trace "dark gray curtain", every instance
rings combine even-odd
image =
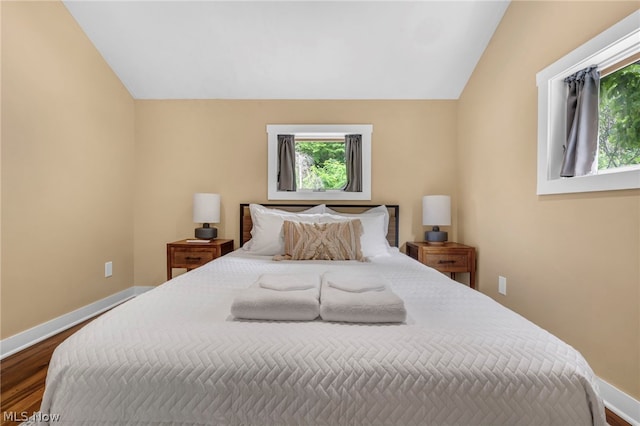
[[[278,164],[277,191],[296,191],[295,166],[295,135],[277,135],[278,143]]]
[[[358,134],[345,136],[345,158],[347,178],[347,182],[343,190],[349,192],[362,192],[362,135]]]
[[[567,137],[560,176],[567,177],[582,176],[594,172],[597,168],[595,159],[598,149],[599,82],[600,78],[599,72],[596,67],[592,66],[566,78],[564,82],[568,85],[567,108]]]

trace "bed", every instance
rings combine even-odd
[[[274,260],[272,255],[256,254],[248,246],[177,277],[109,311],[76,333],[57,348],[50,363],[41,414],[60,414],[60,424],[329,425],[387,424],[392,425],[605,425],[604,410],[593,373],[584,358],[572,347],[486,296],[459,283],[397,251],[398,206],[386,206],[387,253],[368,257],[364,262],[349,260]],[[239,293],[251,286],[262,273],[349,273],[383,276],[403,302],[407,313],[405,322],[375,324],[314,321],[239,320],[230,315],[230,307]],[[246,246],[254,226],[249,218],[249,205],[241,205],[241,245]],[[322,211],[357,210],[364,223],[369,206],[343,208],[322,206]]]

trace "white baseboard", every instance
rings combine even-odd
[[[599,378],[598,379],[598,385],[600,389],[600,393],[604,401],[606,407],[633,426],[640,426],[640,402],[629,395],[621,391],[610,384]]]
[[[71,312],[4,339],[0,341],[0,359],[4,358],[27,348],[43,340],[110,309],[115,306],[145,292],[155,287],[134,286],[97,301]]]

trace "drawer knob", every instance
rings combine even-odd
[[[457,262],[454,260],[440,260],[439,259],[438,264],[453,264]]]
[[[185,259],[189,262],[196,262],[201,260],[201,257],[195,257],[187,256]]]

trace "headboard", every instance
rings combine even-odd
[[[388,242],[392,246],[398,247],[399,241],[399,205],[386,205],[389,215],[389,223],[387,237]],[[240,204],[240,247],[251,238],[252,221],[248,202]],[[335,205],[327,204],[326,206],[337,212],[346,213],[359,213],[380,205]],[[308,204],[260,204],[269,208],[275,208],[287,211],[294,212],[305,210],[313,206]]]

